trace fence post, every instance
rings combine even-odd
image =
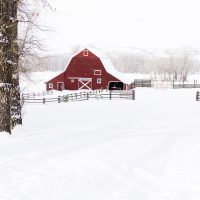
[[[46,100],[47,99],[43,98],[43,104],[45,104]]]
[[[196,94],[196,101],[199,101],[199,91],[197,91]]]
[[[87,91],[86,95],[87,93],[87,100],[89,100],[89,93]]]
[[[58,97],[58,103],[62,102],[61,101],[61,99],[59,95]]]
[[[135,90],[133,90],[132,93],[132,100],[135,100]]]
[[[110,101],[112,98],[112,91],[110,89],[109,94]]]
[[[198,85],[197,80],[194,81],[195,87],[195,88],[199,86],[197,86],[197,83]]]
[[[21,98],[22,99],[21,104],[24,105],[25,100],[23,94]]]

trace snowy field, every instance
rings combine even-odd
[[[200,110],[200,102],[195,101],[196,89],[182,89],[176,90],[168,89],[136,88],[136,101],[128,100],[92,100],[80,102],[62,103],[56,103],[41,105],[25,105],[23,109],[24,120],[23,125],[15,128],[12,135],[0,134],[0,200],[200,200],[200,124],[199,120]],[[37,88],[43,82],[41,77],[35,82]]]

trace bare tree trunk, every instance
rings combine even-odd
[[[5,131],[11,133],[12,128],[16,125],[22,123],[21,114],[20,96],[19,79],[18,63],[19,59],[18,51],[17,36],[17,28],[18,24],[17,19],[17,10],[18,0],[0,0],[0,112],[0,131]]]

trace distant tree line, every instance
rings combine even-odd
[[[169,80],[167,81],[173,80],[177,81],[178,80],[183,81],[187,80],[188,74],[192,73],[196,73],[200,71],[200,60],[198,59],[199,51],[189,48],[173,49],[169,49],[158,53],[156,52],[150,52],[143,50],[134,48],[128,51],[124,49],[106,50],[102,50],[111,60],[116,69],[122,72],[127,73],[137,73],[152,74],[152,79],[156,79]],[[78,51],[78,48],[73,48],[72,51],[73,53],[69,53],[61,55],[55,55],[43,56],[36,60],[32,59],[32,63],[31,68],[32,71],[61,71],[65,69],[67,64],[69,61],[70,55],[74,53],[75,50]]]

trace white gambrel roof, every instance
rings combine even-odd
[[[133,82],[135,80],[132,78],[129,77],[131,76],[127,76],[129,75],[124,73],[117,71],[119,70],[116,70],[111,61],[107,56],[100,51],[96,49],[94,49],[90,47],[87,47],[83,49],[76,53],[72,56],[71,57],[69,60],[68,64],[66,65],[68,66],[72,58],[79,54],[81,52],[86,49],[88,50],[95,55],[100,59],[102,63],[105,68],[106,71],[110,74],[114,76],[123,82],[129,84]]]

